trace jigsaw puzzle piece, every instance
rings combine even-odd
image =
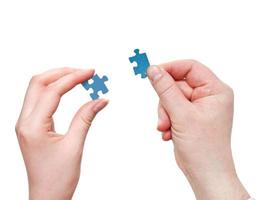
[[[88,80],[87,80],[83,82],[82,81],[82,86],[87,90],[91,89],[90,88],[90,83],[89,85]]]
[[[135,67],[133,68],[134,70],[135,75],[141,74],[141,78],[146,78],[147,76],[147,68],[149,67],[147,67],[142,66],[141,68],[139,64],[139,67]]]
[[[134,50],[135,56],[129,57],[129,61],[132,62],[130,63],[137,62],[138,58],[140,54],[140,50],[138,49],[136,49]]]
[[[90,97],[94,100],[95,100],[99,98],[99,97],[98,93],[94,93],[96,92],[92,93],[91,92]]]
[[[107,76],[103,76],[101,79],[97,74],[92,77],[93,83],[89,84],[88,81],[88,80],[83,82],[82,85],[86,90],[89,90],[91,87],[93,91],[90,95],[90,97],[94,100],[98,99],[99,97],[98,92],[101,91],[103,95],[104,94],[105,94],[109,91],[105,84],[106,80],[107,82],[108,80]]]
[[[136,62],[137,64],[137,66],[135,67],[133,67],[135,75],[141,74],[141,78],[146,78],[147,76],[147,69],[150,65],[149,61],[147,57],[146,53],[142,53],[141,55],[139,49],[135,49],[134,52],[136,55],[132,57],[129,57],[129,60],[131,63]]]
[[[103,95],[104,94],[108,92],[108,88],[106,87],[105,82],[109,80],[108,79],[107,76],[103,76],[101,79],[97,74],[92,78],[94,82],[91,85],[91,86],[93,89],[93,93],[90,94],[91,98],[94,100],[99,98],[98,92],[101,91]]]

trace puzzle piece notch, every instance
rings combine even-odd
[[[129,60],[131,63],[136,62],[137,64],[137,66],[133,67],[133,68],[135,75],[141,74],[141,78],[146,78],[147,76],[147,70],[150,65],[149,61],[147,57],[146,53],[141,53],[140,55],[140,51],[139,49],[135,49],[134,52],[136,55],[132,57],[129,57]]]
[[[82,84],[83,87],[87,90],[89,90],[91,87],[93,91],[90,95],[93,100],[95,100],[99,98],[98,92],[101,91],[103,95],[104,94],[105,94],[109,91],[105,84],[106,81],[108,81],[108,77],[106,76],[104,76],[101,78],[96,74],[92,77],[93,83],[89,84],[88,80],[84,81]]]

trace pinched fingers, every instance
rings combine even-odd
[[[215,79],[218,79],[212,71],[210,70],[205,66],[199,62],[194,60],[178,60],[172,62],[166,63],[159,65],[163,68],[172,75],[172,76],[176,81],[181,80],[186,80],[191,87],[194,88],[207,83]]]
[[[64,68],[53,69],[45,72],[41,74],[36,75],[32,77],[30,82],[25,96],[20,118],[26,117],[31,113],[37,102],[39,98],[46,86],[55,81],[66,75],[78,70],[73,68],[63,67]]]
[[[176,81],[185,81],[193,90],[191,96],[191,102],[193,102],[199,99],[209,96],[216,95],[228,92],[232,90],[224,83],[208,68],[204,65],[197,61],[193,60],[178,60],[180,61],[175,61],[168,63],[162,64],[161,67],[167,71]]]
[[[84,70],[69,68],[60,68],[45,72],[45,73],[34,76],[31,80],[26,94],[23,107],[19,118],[16,125],[16,129],[17,133],[22,132],[21,129],[25,130],[30,131],[31,127],[26,124],[37,127],[44,127],[44,120],[49,118],[51,123],[52,123],[51,117],[57,108],[61,96],[65,93],[71,89],[76,85],[82,82],[91,78],[94,74],[94,70]],[[48,122],[47,119],[45,122]]]
[[[82,83],[84,81],[89,79],[93,76],[94,72],[94,70],[77,70],[73,72],[64,76],[47,86],[38,101],[33,112],[33,115],[37,117],[41,121],[48,118],[51,118],[54,113],[56,110],[59,104],[61,96],[68,92],[70,90],[78,84]]]

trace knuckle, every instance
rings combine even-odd
[[[191,69],[196,68],[194,69],[200,68],[210,71],[207,66],[204,65],[204,64],[197,60],[193,59],[189,59],[188,61],[189,61]]]
[[[86,116],[83,114],[80,115],[80,120],[87,126],[91,126],[93,119],[95,114],[93,113],[91,114],[87,116]]]
[[[41,79],[40,75],[35,75],[31,77],[30,84],[35,84],[39,83]]]
[[[233,107],[234,99],[234,93],[233,89],[229,86],[225,84],[224,84],[222,89],[221,91],[220,98],[218,98],[218,100],[221,104],[227,108],[231,108]]]
[[[53,98],[57,97],[58,95],[57,96],[58,92],[57,93],[58,89],[58,86],[56,85],[50,85],[46,87],[44,94],[46,96]]]
[[[200,62],[194,59],[189,59],[188,61],[192,63],[193,64],[199,64]]]
[[[233,101],[234,97],[234,92],[233,87],[232,89],[229,85],[225,85],[225,92],[228,98],[226,98]]]
[[[15,129],[17,136],[21,136],[28,135],[26,134],[28,129],[26,125],[20,122],[17,122],[15,126]]]
[[[61,96],[58,91],[56,87],[57,86],[47,86],[44,90],[44,92],[42,93],[40,98],[43,99],[45,99],[49,101],[59,101],[61,97]]]
[[[50,85],[46,87],[45,92],[46,94],[50,94],[51,95],[55,93],[54,91],[56,90],[56,85]]]
[[[15,126],[15,131],[17,135],[21,133],[22,131],[21,127],[18,121]]]
[[[232,89],[229,85],[228,87],[228,92],[231,97],[234,97],[234,92],[233,87]]]
[[[79,74],[81,72],[77,71],[68,75],[68,77],[63,81],[68,82],[68,80],[75,80]]]
[[[26,145],[24,144],[26,144],[30,145],[35,143],[35,141],[37,141],[38,136],[37,134],[33,134],[31,133],[35,132],[32,127],[31,127],[25,123],[17,122],[15,127],[16,133],[19,143]],[[37,129],[36,132],[38,131]]]
[[[202,66],[202,62],[201,64],[198,60],[192,59],[190,59],[188,60],[191,65],[191,67],[201,66],[200,65]]]
[[[165,88],[160,91],[159,90],[159,95],[160,99],[164,97],[168,96],[173,93],[175,86],[176,88],[175,84],[171,84],[165,87]]]

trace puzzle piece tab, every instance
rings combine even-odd
[[[150,65],[149,61],[147,57],[146,53],[142,53],[142,54],[139,53],[139,49],[135,49],[134,51],[136,55],[132,57],[129,57],[129,60],[131,63],[136,62],[137,64],[137,66],[135,67],[133,67],[135,75],[140,74],[141,74],[141,78],[146,78],[147,76],[147,69]]]
[[[93,93],[90,94],[91,98],[94,100],[98,99],[99,97],[98,92],[100,91],[104,94],[108,92],[109,91],[105,84],[106,80],[107,82],[108,80],[107,76],[103,76],[101,79],[96,73],[92,78],[93,82],[94,83],[90,84],[89,85],[88,80],[83,82],[82,85],[86,90],[89,90],[91,88],[93,89]]]

